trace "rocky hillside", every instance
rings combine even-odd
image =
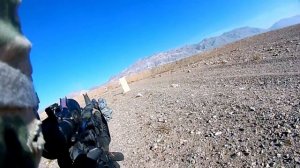
[[[277,22],[270,27],[270,30],[280,29],[281,28],[289,26],[300,23],[300,15],[297,15],[289,18],[285,18]]]
[[[115,76],[110,80],[116,80],[123,76],[128,76],[128,75],[140,72],[144,70],[153,68],[167,63],[174,62],[181,59],[212,49],[216,48],[235,41],[251,36],[261,33],[265,31],[264,29],[253,28],[249,27],[244,27],[242,28],[235,29],[233,30],[222,34],[222,35],[215,37],[208,38],[203,40],[199,43],[191,45],[189,45],[179,48],[156,54],[138,61],[134,64],[116,76]]]
[[[174,64],[173,68],[160,74],[154,74],[150,77],[130,84],[132,90],[124,95],[119,87],[102,93],[96,91],[88,93],[94,98],[103,97],[107,100],[109,106],[114,110],[113,118],[109,124],[112,138],[110,151],[119,151],[125,155],[125,160],[119,163],[123,167],[205,167],[300,167],[300,161],[300,62],[300,25],[290,27],[266,33],[239,41],[211,51],[187,58]],[[55,161],[43,160],[39,167],[56,167]]]
[[[124,152],[125,160],[119,163],[124,167],[271,167],[300,167],[300,161],[300,119],[300,25],[267,33],[231,44],[219,49],[193,57],[198,62],[191,62],[169,71],[131,84],[132,91],[125,95],[119,94],[121,90],[115,90],[96,96],[104,96],[114,110],[113,120],[110,124],[113,142],[111,150]]]
[[[111,78],[110,81],[116,80],[123,76],[127,76],[139,72],[168,63],[172,62],[206,51],[237,41],[241,39],[249,37],[265,32],[269,31],[300,23],[300,15],[292,17],[283,19],[275,23],[268,29],[264,29],[248,27],[239,28],[228,32],[226,32],[219,36],[207,38],[196,44],[190,45],[160,53],[138,60],[137,62],[129,67],[119,74]]]

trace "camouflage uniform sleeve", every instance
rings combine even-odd
[[[31,45],[30,41],[22,35],[18,18],[17,11],[20,0],[0,0],[0,80],[0,160],[0,167],[38,167],[38,163],[40,158],[44,142],[40,127],[41,122],[35,119],[34,109],[38,106],[38,100],[33,85],[31,76],[32,72],[29,56]]]
[[[107,122],[109,122],[112,118],[112,109],[108,107],[105,99],[101,98],[99,98],[98,101],[98,105],[100,110],[104,117]]]

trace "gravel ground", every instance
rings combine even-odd
[[[300,25],[299,25],[267,33],[240,41],[212,51],[205,55],[201,61],[187,65],[183,65],[179,68],[139,81],[130,84],[132,91],[122,95],[120,88],[96,95],[106,98],[109,106],[114,110],[113,118],[109,124],[112,137],[111,150],[121,152],[125,155],[125,160],[118,163],[123,167],[246,167],[300,167],[300,75]],[[54,161],[43,160],[40,167],[57,167]]]

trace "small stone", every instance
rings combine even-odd
[[[268,166],[269,164],[269,167],[274,167],[276,163],[272,162],[267,165]]]
[[[160,138],[159,138],[155,141],[158,143],[159,143],[163,140]]]
[[[154,150],[158,148],[158,144],[156,143],[154,143],[154,144],[150,146],[150,150]]]
[[[246,90],[246,88],[245,87],[241,87],[238,89],[242,90]]]
[[[175,88],[179,87],[179,84],[171,84],[171,87]]]
[[[255,107],[249,107],[250,111],[255,111],[256,110]]]
[[[250,151],[249,150],[245,150],[241,152],[246,156],[249,156],[250,155]]]
[[[186,71],[189,73],[191,73],[191,70]]]
[[[139,92],[136,96],[136,98],[141,97],[142,97],[144,96],[140,93]]]
[[[164,122],[164,119],[162,118],[158,118],[158,122]]]
[[[290,158],[290,155],[288,154],[286,154],[282,156],[284,157],[282,158],[286,159]]]
[[[221,63],[225,64],[229,62],[227,60],[223,60],[222,59]]]
[[[237,157],[238,157],[242,154],[239,152],[235,153],[234,153],[229,156],[233,159],[235,159]]]
[[[180,144],[182,145],[188,141],[184,139],[180,139]]]
[[[234,153],[229,156],[233,159],[237,157],[237,155],[238,154]]]
[[[273,127],[278,129],[279,127],[280,129],[280,125],[278,124]]]
[[[216,131],[215,136],[218,136],[222,134],[222,132],[220,131],[218,132],[217,133]]]

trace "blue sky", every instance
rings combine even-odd
[[[294,0],[83,0],[56,0],[23,0],[19,12],[23,32],[32,42],[31,60],[33,68],[33,76],[34,84],[41,101],[40,107],[44,108],[64,96],[75,91],[83,90],[103,84],[113,75],[118,73],[139,59],[163,51],[200,41],[204,38],[221,34],[225,31],[244,26],[250,26],[264,28],[271,26],[276,21],[282,18],[289,17],[300,13],[300,0]]]

